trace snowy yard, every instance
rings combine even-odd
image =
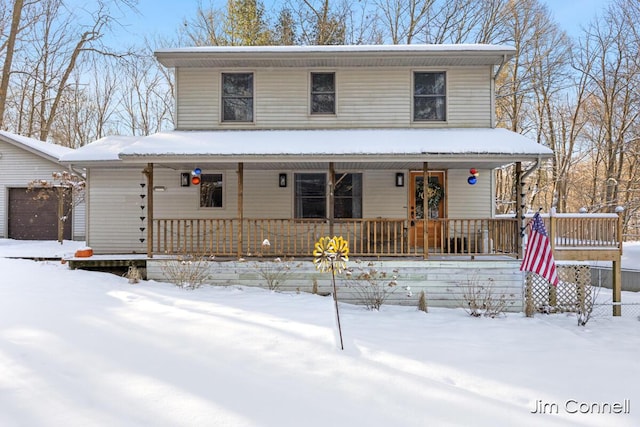
[[[426,314],[411,307],[384,306],[379,313],[346,304],[340,305],[345,351],[338,350],[331,297],[281,293],[246,287],[207,287],[188,292],[169,284],[146,281],[131,286],[126,279],[105,273],[73,271],[57,261],[36,262],[2,257],[31,255],[41,257],[69,255],[75,251],[74,243],[0,241],[0,425],[4,427],[75,426],[165,426],[348,427],[501,426],[640,426],[640,322],[636,316],[597,315],[584,327],[578,327],[575,314],[525,316],[517,313],[495,319],[470,317],[463,309],[431,309]],[[623,292],[623,302],[640,302],[640,294]],[[600,298],[607,298],[608,290],[603,289]]]

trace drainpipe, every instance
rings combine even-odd
[[[499,66],[493,77],[494,82],[500,73],[504,66],[507,61],[507,55],[505,54],[504,53],[502,61]]]

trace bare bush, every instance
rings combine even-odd
[[[473,276],[468,279],[466,284],[461,284],[463,291],[463,307],[470,316],[477,317],[481,316],[494,318],[504,314],[508,306],[514,304],[514,301],[509,301],[504,293],[495,295],[493,283],[494,279],[489,277],[486,283],[481,283],[477,276]],[[515,295],[511,294],[509,296],[513,297]]]
[[[264,261],[258,261],[253,264],[253,266],[261,277],[266,283],[267,289],[276,291],[280,289],[280,286],[289,278],[287,277],[291,272],[293,259],[284,261],[279,258],[275,258],[272,262]]]
[[[346,274],[346,286],[352,289],[359,295],[362,302],[369,310],[379,310],[389,296],[395,292],[398,288],[397,284],[398,270],[393,269],[391,273],[377,270],[373,263],[368,263],[365,268],[360,267],[350,268]]]
[[[209,268],[209,257],[198,255],[182,255],[175,259],[169,259],[161,261],[161,270],[166,278],[172,283],[181,288],[189,290],[193,290],[199,288],[210,279]]]
[[[583,285],[579,287],[577,308],[576,312],[577,316],[577,321],[579,326],[584,326],[588,323],[592,316],[595,302],[596,302],[601,288],[599,287],[595,287]],[[586,293],[590,293],[590,296]]]

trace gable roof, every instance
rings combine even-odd
[[[61,156],[65,155],[74,151],[73,149],[55,144],[49,143],[0,130],[0,140],[35,154],[47,160],[58,162]]]
[[[530,161],[549,158],[553,154],[551,150],[524,136],[505,129],[476,128],[450,129],[398,129],[302,130],[252,130],[178,131],[162,132],[144,137],[132,138],[125,141],[115,139],[97,141],[64,156],[61,161],[76,164],[99,162],[144,163],[150,162],[165,163],[230,163],[237,162],[290,164],[304,162],[346,162],[406,164],[426,161],[440,167],[467,167],[462,165],[480,163],[486,167],[494,168],[516,161]]]
[[[372,45],[272,46],[210,46],[158,49],[154,53],[159,62],[166,67],[327,67],[405,66],[418,67],[468,65],[499,65],[511,59],[517,51],[512,46],[484,44],[412,44],[410,45]]]

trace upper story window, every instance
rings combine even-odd
[[[446,121],[446,74],[443,72],[414,72],[414,79],[413,106],[413,117],[414,121]]]
[[[229,122],[253,122],[253,73],[222,73],[222,121]]]
[[[223,207],[223,174],[201,174],[200,193],[200,207],[214,207],[218,208]]]
[[[311,73],[311,114],[335,114],[335,101],[336,97],[335,82],[335,73]]]
[[[327,179],[325,173],[296,173],[294,177],[295,183],[295,218],[326,218],[327,208]],[[362,173],[337,173],[335,177],[334,206],[334,218],[362,218]]]

